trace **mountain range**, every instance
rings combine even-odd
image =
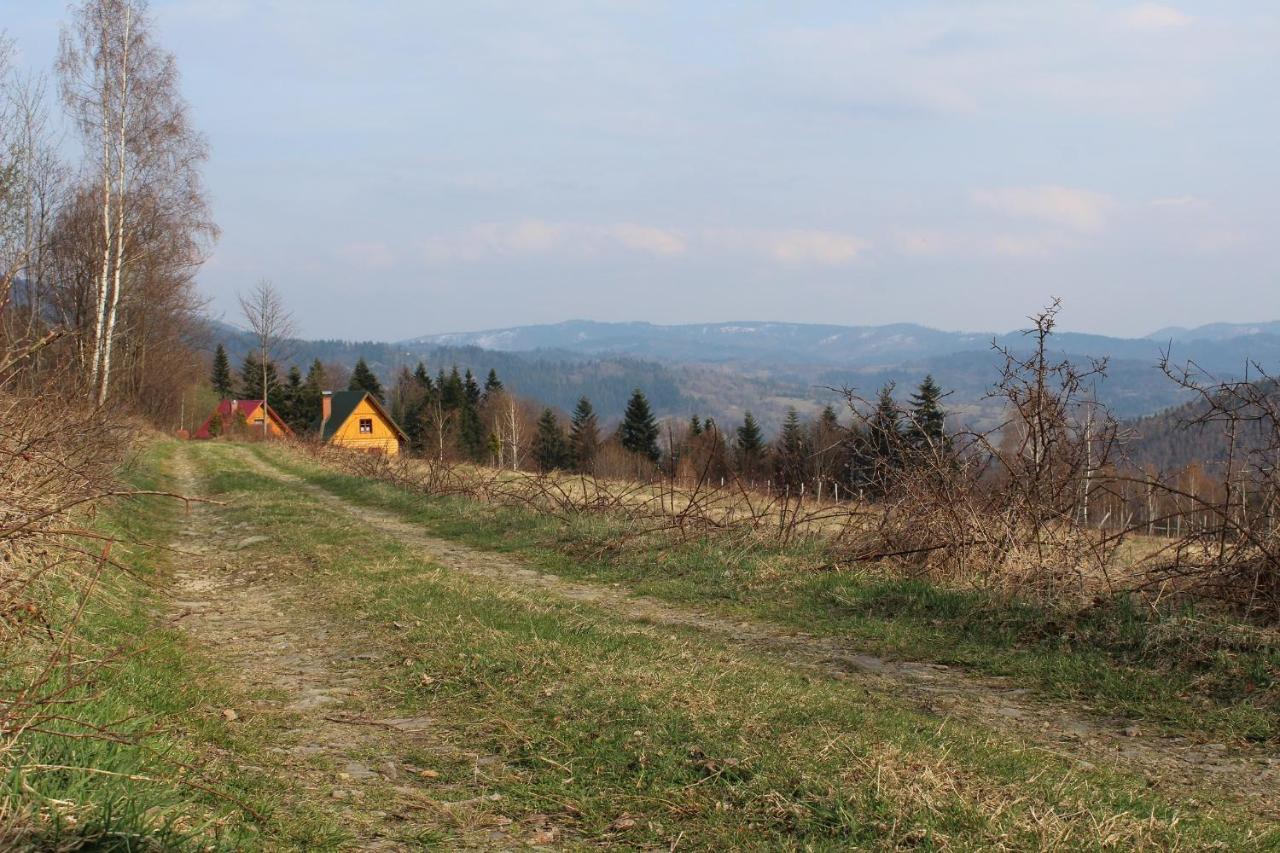
[[[724,423],[735,423],[750,409],[769,431],[777,428],[790,407],[809,415],[842,398],[838,390],[849,386],[865,397],[891,382],[905,395],[928,373],[950,392],[948,407],[958,417],[976,426],[993,424],[1003,416],[998,402],[986,398],[1001,360],[996,346],[1023,352],[1029,343],[1023,333],[950,332],[907,323],[876,326],[756,322],[662,325],[640,322],[611,323],[574,320],[561,323],[423,336],[397,342],[291,341],[288,360],[304,365],[314,358],[350,366],[361,356],[389,383],[400,369],[424,360],[432,371],[456,365],[482,376],[492,367],[516,392],[568,412],[581,394],[590,396],[605,420],[619,418],[627,397],[635,386],[645,390],[659,416],[711,415]],[[1184,403],[1187,397],[1157,369],[1164,351],[1177,363],[1191,362],[1219,378],[1239,377],[1250,360],[1270,367],[1280,364],[1280,321],[1243,324],[1216,323],[1194,328],[1167,328],[1136,339],[1068,332],[1053,335],[1054,354],[1076,360],[1107,358],[1107,377],[1096,384],[1096,395],[1120,417],[1138,418]],[[253,347],[252,338],[228,325],[215,322],[212,335],[238,360]]]
[[[856,326],[746,321],[700,324],[662,325],[640,322],[610,323],[576,320],[474,332],[428,335],[401,342],[406,346],[472,346],[507,352],[559,350],[586,355],[621,355],[672,362],[727,362],[808,365],[838,365],[860,369],[888,366],[955,353],[990,350],[992,343],[1017,348],[1025,342],[1021,332],[996,333],[950,332],[907,323],[873,326]],[[1191,329],[1170,327],[1141,338],[1123,338],[1068,332],[1054,334],[1055,348],[1064,352],[1155,363],[1164,347],[1174,342],[1177,352],[1209,369],[1238,370],[1247,358],[1264,359],[1280,356],[1280,325],[1280,321],[1255,324],[1211,324]]]

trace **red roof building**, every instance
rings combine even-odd
[[[238,430],[245,431],[248,438],[255,433],[260,436],[263,430],[263,400],[222,400],[216,409],[194,433],[192,438],[201,439],[208,439],[223,435],[233,434]],[[294,433],[268,404],[266,410],[268,421],[268,434],[273,437],[290,437]]]

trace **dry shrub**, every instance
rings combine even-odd
[[[1037,596],[1047,601],[1081,601],[1111,582],[1111,569],[1119,540],[1103,536],[1085,522],[1089,500],[1103,487],[1099,475],[1109,465],[1117,441],[1117,422],[1085,394],[1087,382],[1105,374],[1105,362],[1095,362],[1083,368],[1053,356],[1049,344],[1058,309],[1057,302],[1033,318],[1033,328],[1025,333],[1032,342],[1028,355],[997,346],[1004,364],[990,396],[1003,402],[1009,417],[998,428],[985,432],[962,432],[933,441],[906,411],[907,434],[924,437],[910,443],[899,430],[886,431],[865,402],[846,390],[849,407],[879,453],[881,493],[876,503],[875,523],[855,531],[848,544],[849,559],[862,562],[889,560],[908,574]]]
[[[1217,481],[1212,488],[1188,490],[1161,478],[1148,479],[1147,489],[1160,495],[1178,518],[1177,528],[1185,531],[1149,558],[1143,588],[1157,595],[1186,594],[1225,602],[1242,611],[1274,622],[1280,620],[1280,383],[1256,363],[1241,381],[1217,381],[1193,364],[1174,367],[1167,352],[1160,365],[1167,376],[1198,399],[1198,410],[1182,426],[1187,429],[1219,429],[1224,437],[1225,457],[1217,461]]]
[[[357,477],[380,480],[428,497],[463,497],[496,506],[521,508],[569,522],[588,515],[609,518],[612,538],[602,546],[608,550],[659,537],[670,541],[685,542],[710,536],[743,544],[793,544],[803,540],[829,541],[854,524],[862,523],[863,511],[857,503],[818,500],[802,494],[756,491],[739,478],[731,477],[723,485],[704,473],[691,481],[673,478],[646,480],[608,478],[584,474],[516,471],[405,455],[390,456],[359,452],[306,442],[300,445],[326,466]]]
[[[111,569],[110,542],[77,525],[99,500],[123,493],[112,475],[125,442],[117,429],[97,413],[78,410],[51,398],[19,398],[8,395],[0,405],[0,774],[22,781],[21,759],[20,740],[29,733],[62,733],[69,737],[113,737],[112,733],[78,719],[76,699],[101,671],[112,652],[87,645],[77,631],[86,605],[98,589],[103,573]]]
[[[1003,402],[1008,418],[990,432],[960,431],[935,440],[908,412],[897,412],[892,427],[885,427],[873,404],[844,390],[854,424],[844,436],[862,481],[869,485],[868,499],[837,501],[790,491],[752,488],[739,476],[722,477],[714,454],[686,457],[673,472],[618,477],[524,472],[400,456],[382,457],[312,446],[327,463],[356,476],[379,479],[428,496],[457,496],[549,515],[568,523],[591,514],[605,518],[595,552],[712,539],[730,549],[803,545],[826,555],[826,567],[873,563],[891,572],[1037,599],[1073,608],[1116,593],[1140,593],[1154,602],[1176,595],[1217,601],[1273,622],[1280,621],[1280,413],[1276,383],[1256,368],[1262,380],[1207,385],[1164,364],[1166,373],[1207,402],[1200,422],[1220,424],[1228,433],[1231,452],[1217,490],[1185,491],[1175,481],[1125,465],[1119,423],[1093,397],[1093,384],[1106,376],[1105,360],[1080,366],[1055,354],[1051,344],[1059,302],[1033,317],[1023,350],[995,347],[1004,362],[990,396]],[[612,460],[604,468],[626,472],[635,460]],[[1158,541],[1152,532],[1159,526],[1179,533]],[[1145,518],[1131,510],[1135,499],[1146,506]]]

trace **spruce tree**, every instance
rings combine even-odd
[[[299,419],[303,429],[310,429],[320,421],[322,414],[322,407],[323,391],[328,390],[326,370],[318,358],[313,361],[308,370],[304,381],[299,403]]]
[[[661,455],[657,442],[659,430],[646,397],[640,390],[636,389],[629,401],[619,431],[619,437],[622,447],[630,452],[641,455],[656,463]]]
[[[466,369],[463,385],[466,404],[471,407],[476,408],[480,405],[482,398],[482,393],[470,369]]]
[[[226,350],[222,344],[217,344],[213,360],[211,376],[211,386],[220,399],[230,399],[233,394],[233,379]]]
[[[911,398],[912,408],[912,422],[908,434],[908,439],[912,447],[918,450],[941,449],[945,444],[945,413],[940,404],[943,395],[941,389],[931,375],[927,375]]]
[[[859,467],[866,486],[875,496],[882,496],[889,490],[895,473],[902,468],[905,446],[905,437],[902,430],[902,413],[892,395],[894,386],[891,382],[878,392],[876,406],[866,424],[866,431],[862,439],[862,449]]]
[[[241,385],[238,399],[261,399],[263,394],[264,380],[265,375],[268,398],[273,398],[279,390],[279,380],[276,365],[272,362],[268,362],[264,365],[256,353],[251,352],[246,355],[241,371]]]
[[[431,378],[424,363],[420,360],[414,371],[413,375],[421,390],[428,396],[433,392],[434,388]]]
[[[788,412],[782,431],[778,438],[776,458],[777,463],[776,471],[780,483],[793,488],[797,488],[808,479],[809,447],[797,412],[793,407]]]
[[[541,471],[545,472],[567,468],[569,454],[564,432],[553,410],[546,407],[539,420],[532,448],[535,461]]]
[[[362,356],[357,362],[348,385],[348,390],[355,391],[366,391],[376,398],[380,402],[384,402],[384,393],[380,382]]]
[[[438,386],[440,390],[442,406],[446,411],[453,412],[459,411],[463,408],[466,397],[465,390],[462,378],[456,365],[454,365],[447,379],[442,372],[439,377]]]
[[[496,370],[491,368],[488,374],[484,387],[483,396],[487,398],[494,394],[504,390],[503,384],[498,377]]]
[[[598,419],[588,398],[584,396],[579,400],[572,416],[569,441],[572,463],[576,471],[590,474],[594,469],[594,464],[600,441]]]
[[[691,418],[689,426],[689,437],[696,437],[702,435],[703,431],[703,427],[696,412]]]
[[[295,433],[303,432],[311,421],[311,414],[306,409],[306,387],[299,368],[295,365],[291,365],[284,385],[276,399],[279,402],[271,404],[278,414]]]
[[[465,377],[460,377],[455,365],[445,389],[445,408],[457,412],[458,436],[461,451],[469,460],[483,463],[487,454],[487,435],[480,416],[481,392],[471,371],[466,369]]]
[[[736,444],[739,472],[745,476],[752,477],[758,473],[764,456],[764,443],[762,433],[758,423],[750,411],[745,411],[744,416],[744,423],[736,430]]]
[[[832,406],[828,403],[824,408],[819,417],[818,423],[819,427],[826,431],[834,433],[840,429],[838,416]]]

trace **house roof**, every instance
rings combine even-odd
[[[321,440],[326,442],[338,431],[364,399],[368,398],[371,405],[392,428],[402,441],[408,441],[408,437],[400,427],[390,416],[376,397],[366,391],[340,391],[331,393],[330,415],[328,419],[317,423]]]
[[[225,399],[220,401],[216,409],[195,432],[193,437],[203,439],[212,438],[210,428],[215,416],[225,422],[232,418],[236,413],[243,414],[246,420],[252,420],[264,401],[260,399],[250,400],[233,400]],[[269,404],[267,410],[268,417],[288,436],[294,433]]]

